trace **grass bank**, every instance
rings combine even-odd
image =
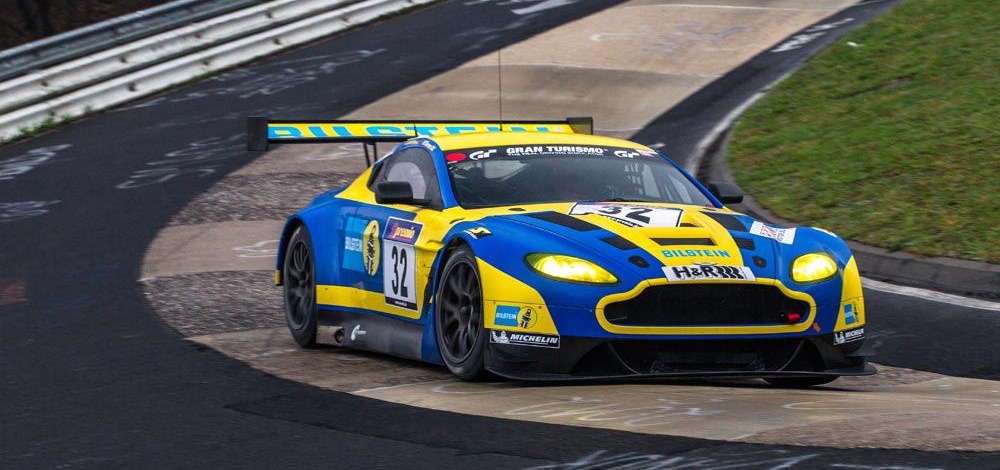
[[[830,229],[846,238],[895,250],[1000,263],[1000,43],[1000,11],[995,0],[910,0],[863,28],[844,37],[810,61],[808,65],[777,86],[736,124],[728,160],[737,182],[769,209],[789,220]]]

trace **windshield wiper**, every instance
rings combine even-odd
[[[660,201],[652,199],[634,198],[628,198],[616,197],[614,198],[602,199],[599,201],[606,202],[650,202],[659,203],[665,201]]]

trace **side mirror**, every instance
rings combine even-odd
[[[744,195],[742,190],[735,184],[726,182],[710,182],[707,186],[711,193],[724,204],[733,204],[742,202]]]
[[[376,184],[375,193],[376,202],[380,204],[406,204],[413,205],[417,202],[414,198],[411,183],[403,181],[384,181]]]

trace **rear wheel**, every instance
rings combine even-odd
[[[481,283],[474,254],[468,247],[463,246],[453,252],[444,267],[436,299],[435,328],[439,350],[446,365],[459,378],[469,381],[481,379],[487,376],[484,366],[485,349],[487,338],[483,324],[483,304]]]
[[[826,384],[831,382],[837,379],[837,376],[821,376],[819,377],[792,377],[766,378],[765,380],[772,385],[784,388],[804,388]]]
[[[289,240],[285,254],[283,270],[284,302],[286,321],[293,337],[298,344],[304,347],[315,347],[318,321],[318,314],[315,299],[316,288],[315,277],[315,267],[311,242],[308,231],[305,226],[299,226]]]

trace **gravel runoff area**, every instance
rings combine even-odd
[[[153,308],[167,323],[184,337],[268,328],[283,327],[285,323],[280,288],[273,285],[273,273],[269,271],[243,271],[239,272],[215,272],[179,275],[160,278],[150,278],[142,281],[144,294]]]
[[[326,191],[345,186],[353,180],[357,175],[353,173],[286,173],[239,175],[233,175],[221,181],[193,201],[174,217],[170,224],[172,226],[232,221],[267,220],[282,220],[304,207],[316,196]]]

